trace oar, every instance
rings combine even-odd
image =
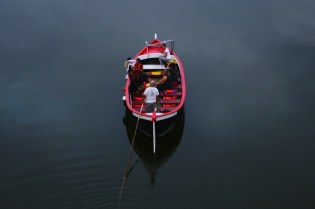
[[[130,164],[133,150],[134,146],[134,143],[135,139],[138,126],[139,121],[142,111],[144,104],[144,102],[142,102],[141,108],[139,113],[135,129],[133,137],[131,146],[128,158],[128,162],[126,167],[125,172],[121,186],[120,192],[119,195],[119,206],[120,204],[121,199],[124,186],[128,175],[129,175],[130,171]]]

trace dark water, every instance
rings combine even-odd
[[[313,150],[315,146],[315,2],[306,0],[298,1],[289,0],[269,1],[244,0],[238,1],[158,1],[71,0],[60,1],[46,0],[40,1],[0,0],[0,209],[33,209],[148,208],[155,209],[228,208],[295,209],[314,208],[315,167]],[[119,193],[128,158],[133,127],[129,126],[121,100],[124,81],[123,63],[126,57],[133,55],[153,38],[154,33],[158,33],[160,40],[175,39],[175,52],[181,57],[185,69],[188,89],[184,116],[177,130],[161,141],[159,154],[154,158],[148,153],[150,141],[139,133],[137,139],[144,142],[137,145],[131,161],[133,168],[128,177],[119,203]]]

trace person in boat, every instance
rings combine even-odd
[[[142,64],[140,59],[138,57],[134,65],[132,67],[131,65],[131,70],[129,74],[131,80],[129,88],[129,92],[132,93],[138,94],[139,93],[144,91],[142,90],[144,90],[142,85],[143,83],[148,81],[147,73],[146,75],[143,71],[143,64]]]
[[[131,77],[136,78],[134,77],[139,77],[139,76],[143,71],[143,64],[141,62],[140,58],[137,58],[135,63],[131,66],[131,73],[130,71]]]
[[[134,78],[136,79],[132,79],[129,85],[129,93],[133,94],[137,94],[138,92],[138,88],[139,88],[141,84],[138,79]]]
[[[164,90],[172,87],[172,82],[170,74],[168,70],[166,69],[165,68],[162,72],[163,77],[161,79],[157,84],[157,89],[160,91],[158,92],[164,91]]]
[[[154,111],[154,109],[158,106],[155,104],[157,104],[159,93],[158,89],[155,86],[155,81],[151,79],[149,87],[146,88],[143,94],[144,96],[145,105],[145,109],[146,113],[150,113]]]
[[[138,58],[136,59],[134,63],[129,65],[128,73],[130,77],[131,82],[130,83],[131,92],[137,91],[137,89],[141,83],[139,79],[139,75],[142,70],[143,70],[143,66],[140,59]]]
[[[130,57],[128,57],[125,62],[124,64],[124,68],[125,66],[127,73],[128,71],[128,75],[131,71],[133,66],[136,62],[136,60],[135,60]]]
[[[163,55],[159,57],[159,61],[161,66],[165,67],[165,63],[170,61],[172,57],[171,58],[171,54],[169,50],[166,46],[166,44],[164,44],[162,45],[163,49]]]

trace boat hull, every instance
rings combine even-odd
[[[172,59],[164,66],[160,64],[159,57],[164,54],[162,45],[165,43],[158,40],[156,38],[145,47],[135,56],[134,60],[140,59],[143,66],[142,74],[146,75],[147,77],[145,82],[142,81],[136,85],[144,87],[148,82],[154,80],[157,84],[162,79],[166,72],[172,84],[164,89],[160,90],[159,98],[157,104],[157,110],[153,113],[145,113],[144,111],[145,107],[142,92],[130,90],[131,82],[130,76],[126,75],[126,85],[124,89],[125,95],[123,99],[127,108],[130,112],[134,123],[138,124],[137,128],[142,132],[148,136],[163,136],[174,127],[178,119],[179,114],[181,114],[183,110],[186,92],[186,85],[183,66],[178,56],[174,53],[173,48],[170,48]],[[171,41],[172,45],[173,41]]]
[[[178,117],[177,113],[175,116],[169,118],[164,120],[156,121],[155,124],[151,121],[144,120],[140,120],[139,123],[139,130],[145,134],[149,136],[153,136],[153,125],[156,125],[155,126],[155,132],[157,137],[163,136],[164,135],[170,131],[175,125],[177,121]]]
[[[175,128],[177,127],[180,122],[181,124],[182,119],[184,116],[184,106],[182,109],[178,111],[176,115],[167,119],[162,120],[158,121],[155,122],[155,133],[157,137],[162,137],[169,133],[170,132]],[[126,109],[126,117],[130,117],[129,118],[128,122],[135,126],[135,127],[145,135],[149,137],[153,137],[153,122],[147,120],[141,119],[132,114],[132,113],[127,107]]]

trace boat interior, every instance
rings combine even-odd
[[[162,72],[164,68],[168,69],[170,76],[172,80],[172,86],[164,91],[158,92],[160,93],[157,105],[157,112],[163,113],[172,112],[180,103],[182,96],[182,86],[180,73],[179,66],[175,58],[166,63],[166,67],[161,66],[158,58],[148,58],[146,59],[142,59],[141,61],[143,65],[143,72],[147,75],[148,81],[153,79],[157,82],[163,77]],[[143,98],[142,94],[146,86],[147,82],[143,82],[143,89],[133,94],[130,94],[130,103],[133,109],[139,112],[141,108],[143,102]],[[145,102],[144,105],[145,107]],[[143,109],[144,111],[144,106]]]

